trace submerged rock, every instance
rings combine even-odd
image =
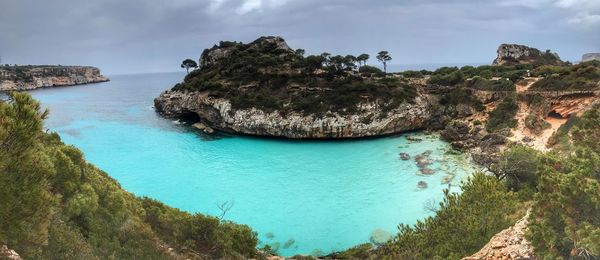
[[[272,251],[277,252],[280,248],[281,244],[279,242],[275,242],[269,245],[270,246]]]
[[[291,238],[285,242],[283,246],[284,249],[287,249],[291,247],[295,242],[296,241],[292,238]]]
[[[376,229],[371,233],[370,240],[373,244],[378,245],[382,245],[392,239],[392,235],[388,232],[384,230],[380,229]]]
[[[411,142],[420,142],[424,140],[422,139],[411,135],[407,135],[409,136],[406,136],[406,139]]]
[[[435,170],[428,168],[421,168],[420,171],[422,174],[427,175],[433,175],[435,172]]]
[[[429,159],[427,155],[422,154],[418,154],[420,155],[415,156],[415,160],[418,167],[420,168],[424,168],[432,164],[431,160]]]
[[[311,256],[316,257],[324,256],[323,255],[323,251],[319,249],[315,249],[311,252]]]
[[[406,160],[405,161],[410,159],[410,155],[406,153],[403,152],[398,155],[400,155],[400,159],[402,160]]]
[[[455,177],[455,175],[454,174],[450,174],[445,176],[444,176],[441,183],[444,184],[448,184],[452,182]]]
[[[213,134],[214,133],[214,129],[211,128],[202,123],[199,122],[192,125],[195,128],[204,132],[205,133],[209,134]]]
[[[420,189],[424,189],[428,187],[428,184],[424,181],[419,181],[417,185],[418,188]]]
[[[269,239],[273,239],[275,237],[273,233],[271,232],[267,232],[265,235],[266,238]]]

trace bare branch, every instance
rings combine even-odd
[[[227,213],[234,205],[234,201],[232,199],[231,201],[227,200],[227,201],[217,203],[217,206],[221,212],[221,213],[218,217],[219,220],[223,220],[223,219]]]

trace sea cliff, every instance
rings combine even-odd
[[[361,104],[354,114],[345,114],[328,111],[324,115],[306,114],[295,111],[283,115],[280,111],[268,112],[257,108],[233,109],[230,100],[212,97],[206,92],[167,91],[161,94],[155,101],[156,109],[164,115],[171,117],[178,117],[195,114],[208,125],[219,130],[254,135],[293,138],[352,138],[385,135],[425,128],[432,115],[432,106],[436,101],[435,97],[430,95],[418,95],[412,103],[406,102],[386,113],[374,103]]]
[[[171,118],[187,118],[200,123],[195,125],[209,133],[213,129],[244,134],[302,139],[353,138],[377,136],[428,128],[442,128],[444,123],[452,117],[472,113],[472,109],[456,104],[439,105],[441,95],[432,92],[425,79],[409,79],[400,75],[386,75],[377,68],[358,63],[355,57],[325,54],[304,56],[303,50],[292,50],[281,37],[262,37],[248,44],[233,42],[223,42],[203,52],[199,63],[201,67],[187,75],[184,81],[170,90],[164,92],[154,100],[156,110],[163,116]]]
[[[39,65],[17,66],[6,66],[0,66],[0,91],[17,91],[30,90],[47,87],[67,86],[103,82],[109,81],[109,79],[101,74],[99,69],[95,67],[85,66],[57,66]]]

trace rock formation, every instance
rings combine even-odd
[[[44,87],[67,86],[103,82],[110,80],[103,76],[98,68],[85,66],[43,66],[0,66],[0,91],[14,91],[31,90]]]
[[[283,116],[279,111],[267,112],[256,108],[242,109],[232,109],[231,103],[225,99],[211,97],[205,92],[166,91],[155,99],[155,107],[158,112],[168,117],[180,117],[192,114],[198,116],[208,127],[224,131],[263,136],[270,136],[292,138],[353,138],[384,135],[425,128],[429,122],[432,102],[434,97],[426,95],[420,96],[412,103],[404,103],[383,116],[383,111],[374,104],[364,104],[357,113],[347,115],[334,112],[330,112],[325,115],[307,115],[297,112],[292,112]]]
[[[348,61],[342,61],[335,67],[323,68],[324,61],[319,61],[317,56],[305,57],[290,48],[282,37],[262,37],[250,43],[224,42],[205,50],[201,56],[201,68],[189,74],[182,83],[178,84],[172,89],[164,92],[154,100],[157,112],[166,117],[177,118],[187,117],[201,123],[201,130],[210,129],[253,135],[292,138],[353,138],[385,135],[428,128],[434,121],[443,125],[449,118],[438,118],[449,113],[439,111],[438,97],[407,81],[394,77],[373,77],[360,75],[348,65]],[[344,59],[341,55],[331,59]]]
[[[600,53],[586,53],[588,54],[584,54],[582,58],[582,62],[586,62],[595,60],[596,61],[600,61]]]
[[[511,44],[501,44],[497,51],[497,58],[493,62],[494,65],[505,65],[528,64],[560,65],[564,63],[556,53],[553,53],[548,50],[545,52],[540,51],[540,50],[523,45]]]
[[[492,237],[491,239],[480,251],[469,257],[463,258],[463,260],[502,260],[531,259],[536,259],[533,253],[533,248],[530,243],[525,237],[525,233],[527,230],[529,212],[513,226],[500,232]]]
[[[8,248],[6,245],[2,245],[1,247],[0,245],[0,259],[15,260],[20,260],[22,259],[18,253],[17,253],[13,250]]]

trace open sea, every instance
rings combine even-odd
[[[413,133],[396,136],[356,140],[318,141],[300,141],[231,135],[207,136],[178,121],[162,118],[153,110],[153,99],[182,79],[185,73],[110,75],[110,82],[96,84],[35,90],[30,93],[51,111],[50,117],[46,122],[46,127],[59,133],[65,143],[73,145],[82,150],[88,160],[120,182],[123,188],[139,196],[147,196],[183,210],[218,216],[222,213],[217,205],[226,202],[232,206],[223,218],[236,222],[249,225],[258,233],[261,247],[268,244],[282,255],[307,254],[325,254],[370,241],[370,234],[377,229],[395,234],[400,223],[411,224],[433,214],[429,209],[443,198],[443,189],[459,192],[459,183],[477,169],[467,160],[467,156],[449,153],[449,145],[433,134]],[[434,163],[429,167],[436,171],[431,175],[421,175],[413,157],[428,151]],[[398,157],[401,152],[408,153],[412,159],[404,161]],[[421,142],[407,141],[406,136],[422,138]],[[427,188],[421,189],[417,187],[419,181],[427,182]]]

